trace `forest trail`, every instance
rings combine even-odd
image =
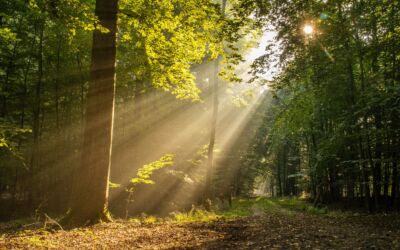
[[[282,208],[278,210],[262,212],[255,208],[255,215],[231,220],[219,220],[211,222],[176,223],[166,222],[150,224],[144,224],[128,222],[117,222],[105,224],[100,224],[90,227],[65,231],[59,231],[51,232],[43,230],[36,230],[20,232],[4,233],[0,239],[0,249],[400,249],[400,217],[395,215],[366,215],[354,214],[335,216],[309,214],[301,211],[295,211]]]

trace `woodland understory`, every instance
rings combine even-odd
[[[1,235],[0,242],[7,249],[398,249],[400,245],[400,220],[398,215],[390,214],[381,214],[375,215],[351,212],[341,212],[337,210],[329,210],[315,209],[310,204],[293,199],[284,198],[280,200],[275,199],[241,200],[234,201],[232,208],[223,212],[192,211],[188,213],[176,214],[172,217],[161,219],[153,217],[145,217],[128,220],[118,220],[111,223],[103,223],[88,227],[69,230],[63,230],[50,222],[46,225],[42,224],[31,224],[27,226],[26,220],[7,224],[0,224]]]

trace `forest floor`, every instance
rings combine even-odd
[[[9,224],[0,224],[0,249],[400,249],[400,214],[380,214],[372,215],[357,213],[331,212],[323,209],[315,209],[305,203],[289,200],[263,199],[241,200],[236,201],[232,209],[225,212],[207,212],[199,210],[184,214],[176,214],[173,219],[161,220],[154,217],[149,217],[127,221],[119,221],[70,230],[50,230],[42,226],[30,229],[25,225]]]

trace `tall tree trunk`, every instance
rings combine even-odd
[[[288,177],[288,143],[289,142],[285,141],[282,146],[282,168],[282,175],[281,173],[282,183],[283,195],[286,196],[290,195],[289,194],[288,182],[287,175]]]
[[[366,162],[368,157],[364,145],[363,147],[363,142],[362,135],[358,135],[358,139],[359,157],[360,161],[360,165],[362,177],[362,185],[364,193],[364,203],[366,211],[371,211],[370,200],[371,195],[370,192],[369,177],[369,173]],[[359,60],[360,72],[361,92],[364,93],[366,89],[365,73],[364,62],[364,50],[361,44],[361,42],[356,32],[356,36],[359,46]],[[368,131],[368,127],[367,118],[364,114],[363,121],[363,130]],[[360,129],[358,129],[357,133],[360,133]],[[367,143],[366,147],[369,147],[369,143]],[[368,135],[366,140],[369,141]]]
[[[29,56],[27,62],[27,64],[23,71],[23,86],[21,102],[20,107],[21,111],[20,120],[20,128],[23,129],[25,124],[26,100],[28,92],[28,78],[29,72],[31,68],[31,56]],[[18,142],[18,150],[21,145],[22,141],[22,138],[20,138]],[[32,48],[34,45],[34,41],[32,44]]]
[[[365,208],[367,211],[371,211],[370,202],[370,193],[369,178],[368,180],[369,174],[368,176],[366,165],[367,165],[366,162],[367,157],[365,151],[363,147],[361,136],[359,136],[358,141],[359,150],[360,158],[360,165],[362,177],[362,188],[364,192],[364,202]]]
[[[379,207],[379,202],[381,194],[381,190],[382,172],[381,168],[382,164],[381,165],[382,149],[382,121],[381,110],[379,109],[376,113],[375,117],[376,135],[376,139],[375,156],[374,154],[375,162],[373,168],[373,191],[374,203],[377,210]]]
[[[110,170],[114,106],[115,84],[116,42],[116,31],[118,4],[118,0],[96,0],[96,6],[95,13],[99,20],[101,25],[110,31],[104,34],[98,30],[94,31],[89,88],[87,96],[82,156],[81,164],[75,172],[75,176],[72,193],[70,211],[67,221],[69,225],[80,225],[88,223],[95,223],[99,221],[109,221],[110,219],[107,214],[109,174]]]
[[[212,186],[213,167],[214,155],[214,151],[216,132],[217,122],[218,118],[218,114],[219,98],[218,99],[219,92],[218,73],[219,69],[220,57],[218,57],[214,63],[214,73],[213,96],[213,111],[211,124],[210,139],[208,150],[207,168],[205,185],[203,197],[204,201],[209,198],[211,198]],[[222,15],[225,15],[225,11],[227,0],[222,0],[222,9],[221,11]]]
[[[276,165],[276,169],[277,173],[276,174],[278,190],[277,189],[278,193],[277,196],[279,197],[283,196],[282,179],[281,168],[282,170],[281,159],[282,158],[281,156],[282,152],[280,151],[278,151]]]
[[[28,75],[30,70],[31,64],[31,56],[29,56],[27,62],[26,68],[23,71],[23,87],[20,110],[21,108],[20,123],[20,128],[23,129],[25,124],[25,119],[26,99],[28,86],[27,85]],[[16,202],[16,197],[19,179],[20,176],[18,170],[19,166],[15,166],[15,170],[14,187],[12,197],[12,206],[14,209]],[[19,138],[17,146],[17,150],[19,151],[22,144],[23,139]],[[28,182],[33,182],[33,180],[32,180]]]
[[[60,34],[58,39],[57,54],[56,71],[56,75],[54,80],[55,88],[55,102],[56,122],[56,129],[57,135],[58,135],[60,127],[59,118],[59,82],[60,78],[61,54],[62,37]]]
[[[85,87],[86,77],[83,75],[82,64],[79,52],[78,52],[76,56],[76,58],[79,74],[81,79],[80,92],[80,107],[81,125],[80,123],[81,129],[81,133],[83,134],[84,116],[85,111],[84,113],[85,93]]]
[[[392,183],[391,196],[391,200],[392,208],[394,209],[398,208],[398,204],[399,188],[399,181],[398,166],[396,156],[393,156],[392,163],[393,170],[392,177]]]
[[[38,53],[37,57],[38,63],[38,77],[35,88],[35,97],[33,111],[33,143],[31,153],[30,165],[29,170],[29,177],[28,186],[30,190],[29,195],[29,204],[32,209],[35,205],[36,187],[35,183],[34,176],[39,164],[39,151],[40,123],[41,101],[41,95],[43,72],[43,39],[45,24],[43,20],[40,28],[39,41]]]
[[[214,154],[215,140],[216,134],[216,130],[218,115],[218,107],[219,103],[218,96],[219,89],[218,82],[218,70],[219,60],[218,58],[215,62],[214,68],[215,72],[214,72],[213,97],[213,110],[211,123],[210,140],[208,148],[207,169],[205,185],[205,192],[204,197],[205,199],[210,198],[211,198],[212,186],[211,188],[212,184]]]

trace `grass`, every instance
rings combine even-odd
[[[273,199],[268,199],[270,203],[273,203],[280,207],[296,211],[302,211],[307,213],[320,215],[323,214],[328,214],[328,209],[325,207],[319,208],[315,207],[311,204],[310,203],[300,199],[294,198],[275,198]]]
[[[223,219],[231,219],[249,216],[257,213],[280,212],[288,213],[301,212],[318,215],[324,215],[328,214],[327,208],[316,208],[306,201],[295,198],[290,198],[286,197],[282,198],[271,198],[259,197],[257,198],[253,198],[237,199],[233,200],[232,207],[226,210],[222,210],[215,208],[210,211],[206,211],[201,209],[193,209],[186,213],[175,213],[171,219],[171,221],[179,223],[194,222],[208,222]]]
[[[218,214],[214,211],[198,210],[191,210],[190,212],[184,213],[175,213],[171,219],[172,222],[182,223],[193,222],[207,222],[214,221],[220,219],[222,219],[222,216]]]

